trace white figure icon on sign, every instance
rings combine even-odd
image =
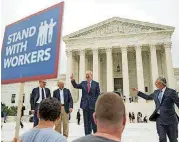
[[[43,26],[43,22],[41,22],[41,25],[40,25],[37,39],[37,43],[36,46],[41,46],[42,44],[42,40],[43,36],[42,38],[43,34],[42,36]]]
[[[53,22],[53,18],[52,17],[49,25],[48,41],[48,43],[51,43],[52,41],[53,31],[54,27],[56,24],[56,22]]]
[[[43,31],[42,35],[43,39],[43,43],[42,41],[43,45],[46,44],[47,44],[47,39],[48,31],[49,25],[48,27],[47,21],[44,21]]]
[[[51,18],[50,23],[51,24],[47,24],[47,21],[46,20],[42,22],[41,23],[40,28],[39,26],[39,31],[37,39],[37,43],[36,46],[44,46],[42,45],[47,44],[47,39],[49,44],[50,43],[52,42],[53,35],[53,31],[55,26],[57,22],[53,22],[53,18]]]

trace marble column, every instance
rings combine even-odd
[[[67,59],[67,66],[66,79],[66,88],[70,89],[71,91],[71,86],[72,88],[70,77],[72,73],[72,50],[67,49],[66,51]]]
[[[98,83],[99,81],[99,71],[98,62],[99,64],[98,50],[97,48],[93,49],[92,48],[93,54],[93,80],[97,81]]]
[[[79,78],[79,82],[81,82],[81,81],[85,80],[85,51],[86,50],[82,49],[80,51],[80,65]]]
[[[136,61],[137,75],[137,80],[138,90],[144,92],[145,91],[144,88],[144,79],[143,70],[142,55],[142,46],[138,45],[139,46],[135,46],[136,56]]]
[[[172,43],[170,42],[166,43],[164,45],[165,50],[166,64],[167,76],[168,80],[167,83],[168,81],[168,86],[171,88],[176,89],[176,81],[174,77],[174,72],[172,59],[171,48]]]
[[[80,82],[85,80],[85,69],[86,71],[85,64],[85,49],[80,49],[79,52],[80,56],[79,67],[79,82],[77,83],[82,83]],[[80,88],[79,93],[79,98],[77,104],[77,106],[80,106],[81,99],[82,95],[82,91]]]
[[[121,48],[122,54],[122,67],[123,81],[123,95],[127,96],[126,97],[126,100],[128,100],[130,94],[129,89],[129,77],[128,62],[127,51],[127,47],[123,47]]]
[[[107,81],[107,92],[111,92],[114,91],[114,84],[113,71],[113,67],[112,52],[112,47],[108,47],[107,49],[106,47],[106,56],[107,60],[106,58],[107,62],[107,75],[106,73]]]
[[[151,70],[152,82],[153,86],[152,84],[153,88],[151,89],[155,90],[156,89],[155,82],[158,77],[159,77],[158,68],[157,58],[156,51],[156,45],[150,45],[150,52],[151,66]]]
[[[73,63],[73,70],[72,68],[73,72],[75,79],[76,82],[79,83],[79,56],[77,54],[73,54],[72,58],[73,60],[72,65]],[[76,103],[79,99],[79,89],[75,89],[72,85],[72,91],[71,92],[73,99],[73,103]]]

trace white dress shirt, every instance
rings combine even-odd
[[[44,96],[46,100],[46,95],[45,88],[43,88],[39,87],[39,98],[37,102],[38,103],[40,103],[42,100],[42,88],[44,92]]]
[[[64,104],[64,94],[63,89],[59,89],[60,93],[60,98],[61,104]]]

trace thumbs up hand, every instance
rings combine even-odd
[[[72,75],[70,77],[71,80],[74,80],[74,76],[72,72]]]

